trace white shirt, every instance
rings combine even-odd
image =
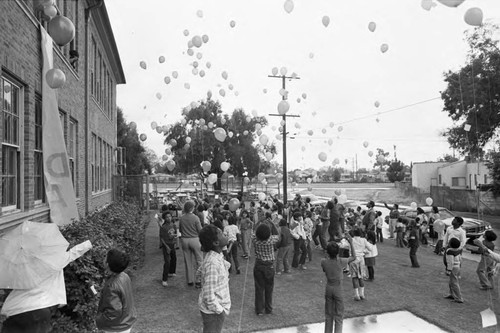
[[[445,235],[443,239],[443,247],[445,247],[446,248],[451,238],[457,238],[460,242],[460,247],[457,249],[463,249],[466,243],[466,234],[465,230],[460,227],[456,229],[452,228],[454,227],[448,227],[446,231]]]

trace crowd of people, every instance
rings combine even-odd
[[[449,277],[449,294],[444,297],[458,303],[464,302],[459,285],[461,257],[466,241],[465,231],[461,227],[463,219],[457,216],[448,230],[440,217],[436,206],[429,215],[418,207],[415,219],[400,215],[399,205],[386,206],[390,211],[387,222],[371,200],[365,207],[347,208],[335,198],[323,205],[312,206],[309,198],[303,199],[298,194],[291,203],[285,205],[276,198],[260,201],[242,202],[239,207],[232,207],[227,203],[211,203],[207,200],[187,200],[176,224],[173,220],[171,207],[164,205],[158,220],[160,228],[160,241],[165,261],[162,276],[162,285],[167,287],[169,278],[175,276],[176,266],[176,245],[182,250],[185,268],[187,285],[201,289],[198,303],[202,317],[204,332],[220,332],[231,305],[228,282],[230,274],[241,274],[240,264],[253,256],[255,260],[253,271],[255,292],[254,309],[257,316],[272,313],[275,277],[284,274],[291,274],[295,271],[306,270],[314,255],[322,255],[321,267],[326,276],[325,297],[325,332],[341,332],[344,312],[342,282],[344,277],[352,279],[354,301],[363,301],[368,297],[365,288],[366,282],[374,281],[376,260],[378,253],[377,244],[384,242],[383,227],[386,222],[389,230],[389,239],[394,239],[396,247],[409,248],[409,261],[412,268],[419,268],[417,253],[419,246],[427,246],[432,239],[435,254],[442,256],[446,273]],[[492,278],[496,260],[490,253],[494,248],[493,242],[497,236],[491,231],[487,231],[477,250],[482,256],[477,272],[482,289],[487,290],[495,287]]]

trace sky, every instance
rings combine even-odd
[[[456,8],[450,8],[438,2],[428,11],[423,8],[420,0],[335,0],[293,1],[293,9],[289,14],[285,9],[285,0],[142,0],[105,0],[127,83],[117,87],[117,105],[122,108],[127,122],[137,122],[137,132],[148,135],[143,145],[154,150],[160,158],[165,153],[164,137],[150,127],[153,120],[159,125],[173,124],[181,119],[181,110],[192,102],[206,99],[208,90],[221,103],[224,113],[231,114],[235,108],[242,108],[250,115],[266,116],[269,124],[263,131],[279,146],[275,161],[282,162],[282,142],[276,138],[281,119],[275,116],[280,99],[281,79],[271,78],[273,67],[285,70],[289,77],[294,72],[300,79],[286,80],[290,109],[287,114],[301,116],[287,119],[287,130],[294,139],[287,138],[288,169],[330,166],[335,159],[340,160],[339,166],[351,169],[355,160],[358,167],[372,168],[378,147],[407,164],[413,162],[434,161],[446,154],[453,154],[441,132],[453,124],[443,109],[440,92],[446,88],[442,74],[450,70],[455,71],[465,64],[468,47],[464,40],[464,31],[474,28],[464,21],[465,12],[472,7],[481,8],[485,21],[500,24],[500,0],[466,0]],[[188,54],[188,43],[193,37],[208,35],[208,42],[199,47],[192,47],[193,55]],[[198,62],[198,74],[193,73],[194,61]],[[369,31],[369,22],[375,22],[375,31]],[[324,162],[319,159],[320,152],[328,157]],[[381,51],[381,44],[389,46],[386,52]],[[325,16],[329,17],[329,25],[323,25]],[[147,65],[146,70],[140,67],[142,61]],[[224,88],[225,96],[220,95],[219,90]],[[227,80],[221,75],[227,72]]]

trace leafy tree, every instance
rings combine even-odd
[[[145,149],[141,144],[135,126],[133,129],[126,121],[123,115],[123,111],[118,106],[117,111],[117,146],[126,148],[126,175],[134,175],[143,174],[146,170],[150,173],[152,168]]]
[[[456,149],[463,155],[469,155],[480,158],[484,156],[483,147],[492,139],[496,138],[495,130],[500,126],[500,70],[500,50],[498,46],[498,41],[492,37],[499,32],[499,26],[492,24],[485,24],[467,33],[465,39],[469,46],[468,58],[466,63],[460,70],[444,72],[444,77],[447,87],[441,94],[444,104],[443,111],[448,113],[449,117],[454,121],[455,125],[443,132],[443,136],[447,137],[450,146]],[[471,125],[468,131],[465,125]]]
[[[231,115],[224,114],[219,103],[209,99],[200,102],[195,107],[185,108],[183,112],[183,119],[172,126],[165,138],[165,143],[171,147],[178,172],[187,173],[199,173],[204,177],[209,175],[203,174],[200,164],[204,161],[211,162],[211,169],[208,173],[215,173],[219,176],[215,187],[220,190],[220,179],[224,173],[220,168],[221,162],[230,162],[229,173],[239,176],[255,177],[261,170],[271,166],[269,162],[261,157],[266,152],[276,153],[274,145],[259,147],[254,144],[257,124],[263,127],[267,125],[266,117],[250,117],[241,109],[235,109]],[[227,136],[224,142],[219,142],[215,137],[213,132],[217,127],[226,130]]]
[[[374,168],[378,168],[382,169],[384,166],[388,166],[390,163],[387,158],[388,157],[390,153],[389,152],[385,152],[383,149],[379,148],[377,148],[377,154],[375,155],[375,159]],[[381,157],[380,159],[379,156],[383,156],[384,157],[382,161]]]
[[[489,161],[485,163],[489,169],[492,180],[493,192],[495,196],[496,196],[500,195],[500,152],[492,152],[490,153],[489,154]]]
[[[436,160],[439,162],[447,162],[449,163],[458,161],[459,159],[449,154],[446,154]]]
[[[386,173],[387,177],[390,182],[401,181],[403,180],[405,176],[404,165],[401,161],[397,160],[390,162],[389,166]]]
[[[341,171],[337,168],[335,168],[333,172],[333,181],[336,182],[340,181],[341,177]]]

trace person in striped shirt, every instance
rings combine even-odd
[[[225,318],[230,312],[231,303],[229,285],[229,273],[230,263],[225,260],[221,249],[228,244],[228,241],[219,228],[214,225],[207,225],[199,231],[199,239],[205,256],[201,265],[197,271],[197,280],[201,280],[201,290],[198,301],[199,308],[202,316],[203,328],[203,333],[214,332],[221,332]]]
[[[275,271],[274,267],[275,257],[275,248],[279,240],[279,234],[271,235],[271,229],[267,224],[263,223],[257,227],[255,234],[252,238],[256,259],[253,274],[254,274],[255,292],[255,310],[257,315],[263,315],[264,311],[268,314],[272,313],[272,296],[273,292]]]

